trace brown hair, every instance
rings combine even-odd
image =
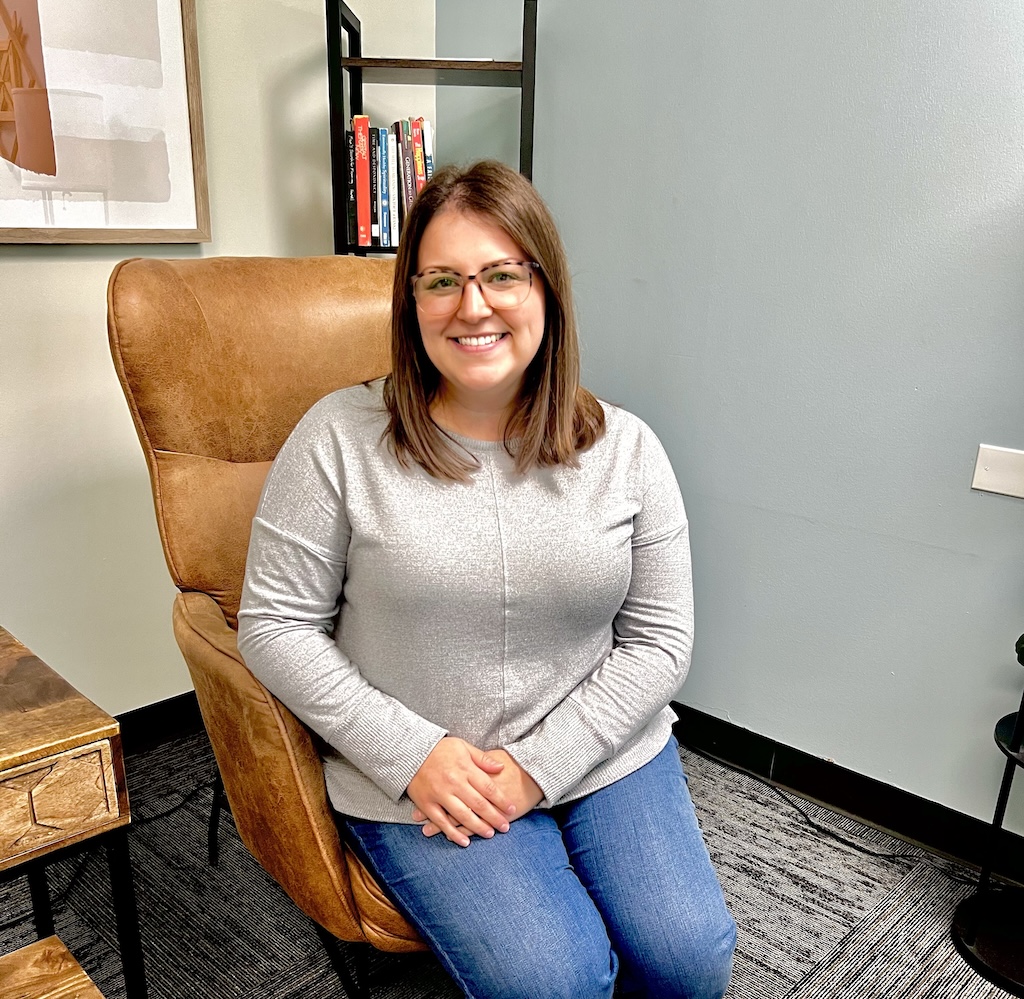
[[[462,482],[477,465],[463,450],[455,450],[450,439],[431,418],[429,408],[440,388],[441,377],[423,348],[410,281],[416,273],[420,242],[430,221],[444,209],[478,216],[502,229],[540,268],[545,297],[545,325],[542,343],[524,375],[523,383],[504,431],[506,450],[514,457],[516,470],[522,473],[538,466],[578,465],[578,453],[589,448],[604,433],[604,413],[597,399],[579,384],[579,348],[568,261],[553,218],[532,184],[516,171],[496,161],[482,161],[466,169],[450,166],[439,170],[418,196],[403,225],[394,278],[392,314],[392,370],[384,384],[384,399],[390,418],[384,435],[403,466],[413,460],[435,477]]]

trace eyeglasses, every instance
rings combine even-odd
[[[425,314],[439,317],[454,314],[459,308],[465,288],[474,279],[486,304],[493,310],[511,309],[521,305],[529,295],[534,270],[540,270],[540,264],[528,261],[506,261],[483,268],[474,275],[464,276],[456,272],[442,269],[427,269],[411,279],[414,297],[419,308]]]

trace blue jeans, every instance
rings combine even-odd
[[[489,839],[473,838],[468,849],[455,846],[440,835],[427,839],[416,825],[372,822],[339,816],[342,830],[466,995],[472,999],[598,999],[615,995],[656,999],[717,999],[726,992],[737,932],[702,840],[674,737],[654,760],[630,775],[586,797],[547,809],[536,809],[511,824],[510,832]]]

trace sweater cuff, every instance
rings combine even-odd
[[[580,708],[572,698],[567,697],[524,737],[503,747],[541,788],[546,798],[539,807],[553,807],[599,763],[612,755],[613,749],[605,739],[589,725]]]
[[[400,737],[396,737],[394,729],[383,726],[368,726],[375,731],[366,732],[359,740],[338,740],[333,743],[351,763],[372,779],[395,804],[403,797],[409,784],[433,749],[448,734],[447,730],[421,717],[415,717],[415,723],[403,726]]]

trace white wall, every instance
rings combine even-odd
[[[770,737],[988,821],[1004,761],[991,740],[994,721],[1018,706],[1024,679],[1012,649],[1024,626],[1024,501],[970,491],[978,443],[1024,448],[1024,11],[1006,0],[942,0],[931,5],[877,0],[856,4],[655,2],[624,7],[611,0],[541,0],[539,22],[535,181],[559,219],[575,271],[589,385],[644,416],[661,436],[675,464],[692,520],[698,636],[684,701]],[[515,18],[472,22],[470,0],[440,0],[438,48],[498,44],[479,32],[516,32]],[[1013,797],[1011,826],[1024,831],[1024,793]]]
[[[160,550],[144,462],[109,355],[105,326],[105,288],[113,264],[124,257],[231,254],[284,255],[332,253],[325,29],[323,0],[200,0],[197,9],[214,242],[200,247],[0,246],[0,623],[108,711],[118,713],[189,690],[190,682],[171,634],[170,611],[173,593]],[[434,17],[433,0],[408,0],[399,6],[384,0],[355,0],[350,4],[364,25],[364,54],[433,55]],[[414,99],[417,110],[426,98],[377,88],[367,94],[368,111],[383,117]]]

